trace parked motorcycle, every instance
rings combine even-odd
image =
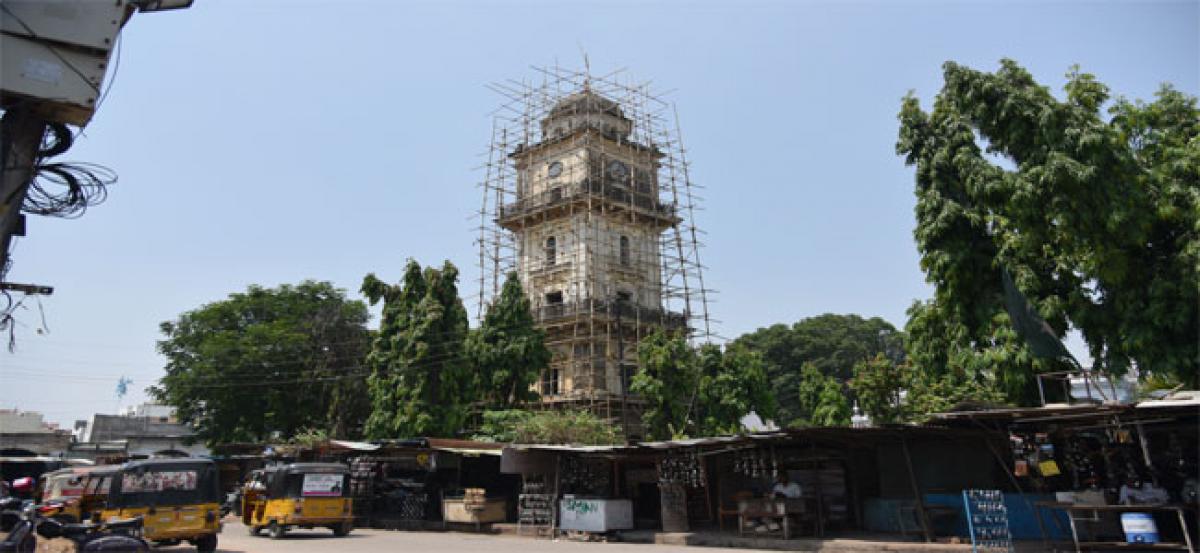
[[[141,553],[150,551],[150,546],[139,537],[142,529],[142,519],[138,518],[102,523],[92,523],[70,524],[54,519],[41,517],[36,508],[31,506],[23,511],[17,523],[0,543],[0,553],[33,553],[37,548],[37,536],[47,539],[66,538],[76,543],[76,551],[83,553]]]
[[[12,530],[20,520],[22,511],[32,502],[16,497],[6,497],[0,498],[0,532],[8,532]]]

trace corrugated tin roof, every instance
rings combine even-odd
[[[1055,404],[1040,407],[996,409],[938,413],[933,415],[934,419],[945,420],[968,419],[983,419],[1025,421],[1052,419],[1103,417],[1120,414],[1136,414],[1139,410],[1152,409],[1200,407],[1200,395],[1193,392],[1178,392],[1163,399],[1142,401],[1135,404],[1127,403],[1084,404],[1069,405]]]
[[[961,436],[978,437],[979,432],[975,430],[968,431],[945,427],[906,425],[858,428],[852,427],[817,427],[770,431],[741,435],[719,436],[639,443],[634,445],[566,445],[544,444],[514,444],[506,447],[514,451],[538,451],[567,452],[584,454],[629,453],[639,452],[650,453],[679,448],[707,448],[739,446],[755,446],[764,442],[809,438],[844,441],[865,444],[874,443],[880,440],[894,440],[901,436],[932,436],[952,438]]]
[[[518,451],[562,451],[588,453],[598,453],[611,452],[632,449],[630,446],[616,445],[578,445],[556,444],[511,444],[503,447],[506,449],[510,449]]]
[[[1167,399],[1151,400],[1140,402],[1135,406],[1139,409],[1150,408],[1177,407],[1200,407],[1200,398],[1194,399]]]
[[[329,444],[346,449],[362,451],[375,451],[379,449],[380,445],[363,442],[359,442],[340,440],[329,440]]]
[[[443,447],[433,447],[435,451],[449,452],[469,457],[475,457],[483,455],[492,456],[501,456],[504,449],[489,449],[467,448]]]

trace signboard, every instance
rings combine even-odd
[[[342,474],[317,474],[312,473],[304,475],[302,487],[302,497],[340,497],[343,491],[342,488],[344,478]]]
[[[132,493],[155,492],[175,490],[191,491],[196,489],[198,479],[196,471],[192,470],[180,471],[146,472],[140,474],[134,473],[123,473],[121,489],[122,493]]]

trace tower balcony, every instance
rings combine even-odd
[[[540,193],[525,196],[514,202],[501,206],[497,219],[500,225],[511,230],[522,227],[532,220],[547,216],[554,217],[582,208],[600,207],[609,212],[630,212],[649,221],[652,225],[666,227],[680,222],[675,205],[660,201],[653,189],[641,191],[607,178],[596,178],[562,185]]]
[[[685,314],[652,307],[641,306],[625,301],[583,300],[578,302],[543,305],[534,308],[534,319],[539,324],[545,326],[575,322],[588,317],[592,317],[625,324],[649,325],[660,326],[673,330],[688,329],[688,318]]]

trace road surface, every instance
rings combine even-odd
[[[606,543],[586,543],[562,540],[555,541],[525,537],[486,535],[457,532],[421,532],[356,529],[348,536],[336,539],[329,530],[296,530],[288,533],[283,539],[273,540],[266,536],[250,537],[242,524],[229,518],[219,538],[218,553],[409,553],[634,553],[693,553],[713,550],[679,546]],[[163,553],[182,553],[194,551],[191,547],[180,546],[154,550]],[[740,553],[755,553],[751,550],[738,549]]]

